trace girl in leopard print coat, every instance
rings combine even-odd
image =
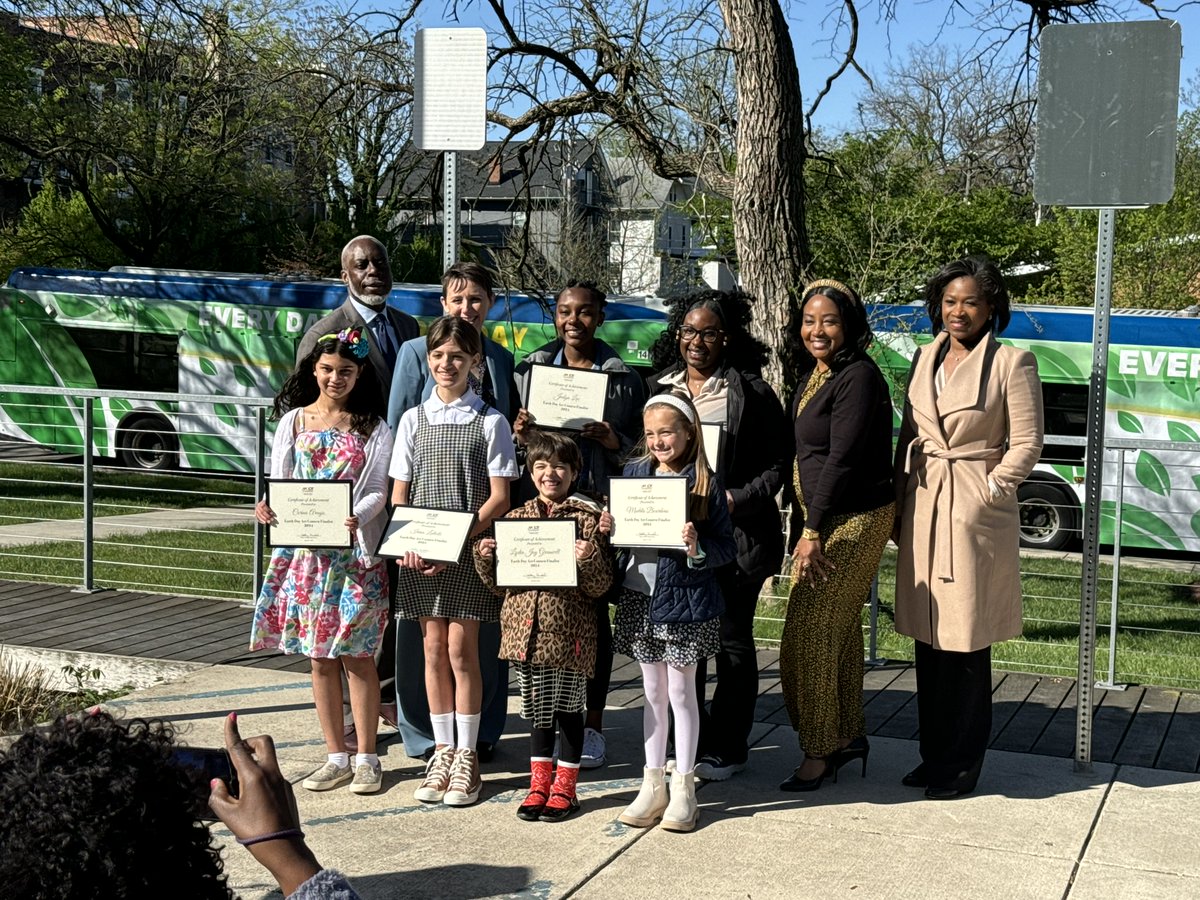
[[[508,519],[574,519],[578,530],[575,545],[577,588],[510,588],[505,591],[496,587],[496,541],[490,537],[476,544],[475,564],[481,578],[493,591],[503,595],[500,657],[511,661],[517,672],[522,702],[521,717],[531,720],[531,789],[516,813],[524,820],[561,821],[577,811],[576,784],[583,743],[586,680],[594,673],[597,646],[595,599],[604,596],[613,579],[613,560],[607,536],[598,529],[601,510],[593,501],[570,492],[582,466],[579,448],[567,435],[536,431],[527,441],[527,467],[539,496],[507,514]],[[556,772],[552,756],[557,729],[560,745]]]

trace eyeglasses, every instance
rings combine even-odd
[[[687,342],[691,342],[699,336],[704,344],[715,344],[724,333],[721,329],[706,329],[702,331],[698,330],[691,326],[684,325],[679,328],[679,336],[682,341]]]

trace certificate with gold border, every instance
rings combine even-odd
[[[402,558],[411,550],[427,562],[453,564],[458,562],[477,516],[473,512],[451,511],[409,506],[397,506],[392,511],[377,550],[376,556]]]
[[[349,549],[352,545],[352,536],[345,523],[352,513],[353,480],[271,479],[266,484],[266,502],[275,516],[275,522],[267,527],[267,544],[274,547],[293,547],[309,549]]]
[[[591,422],[603,421],[607,396],[608,374],[601,371],[540,364],[533,364],[529,370],[529,382],[525,407],[532,416],[535,424],[542,428],[578,431]]]
[[[576,522],[572,519],[502,519],[494,522],[496,546],[496,583],[498,587],[527,588],[565,588],[578,586],[578,576],[575,556]]]
[[[685,549],[682,533],[687,521],[687,478],[682,476],[651,476],[647,477],[615,477],[610,480],[609,510],[614,522],[611,543],[616,547],[673,549]]]

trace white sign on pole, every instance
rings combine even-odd
[[[414,46],[415,67],[414,88],[414,141],[419,149],[431,151],[472,151],[481,149],[485,143],[487,46],[486,34],[482,28],[427,28],[416,31]]]

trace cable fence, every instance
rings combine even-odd
[[[260,398],[72,390],[0,386],[0,432],[27,438],[0,442],[0,579],[252,601],[261,580],[264,547],[253,517],[253,502],[263,491],[270,400]],[[1200,689],[1200,489],[1200,443],[1145,440],[1111,440],[1107,452],[1103,516],[1105,543],[1120,535],[1101,565],[1101,604],[1095,638],[1100,684],[1140,683]],[[1078,552],[1082,466],[1072,450],[1044,459],[1020,493],[1023,542],[1021,577],[1025,601],[1024,634],[993,649],[996,667],[1072,677],[1077,674],[1082,560]],[[912,660],[912,642],[894,630],[895,548],[888,547],[872,597],[864,599],[864,644],[868,661]],[[756,633],[763,646],[779,644],[792,580],[787,562],[763,587],[757,607]],[[1072,448],[1071,438],[1051,439],[1047,446]]]
[[[1100,687],[1135,683],[1200,689],[1200,504],[1200,442],[1114,439],[1107,441],[1101,528],[1106,551],[1100,566],[1100,596],[1094,645]],[[1048,437],[1046,446],[1068,451],[1043,460],[1019,493],[1022,531],[1021,577],[1024,599],[1024,628],[1021,637],[993,646],[995,667],[1072,678],[1078,671],[1082,560],[1080,552],[1083,474],[1081,439]],[[864,600],[864,646],[868,662],[913,659],[912,641],[894,631],[895,548],[889,545],[884,555],[873,596]],[[779,645],[792,581],[787,560],[779,574],[768,580],[759,596],[755,631],[763,646]]]

